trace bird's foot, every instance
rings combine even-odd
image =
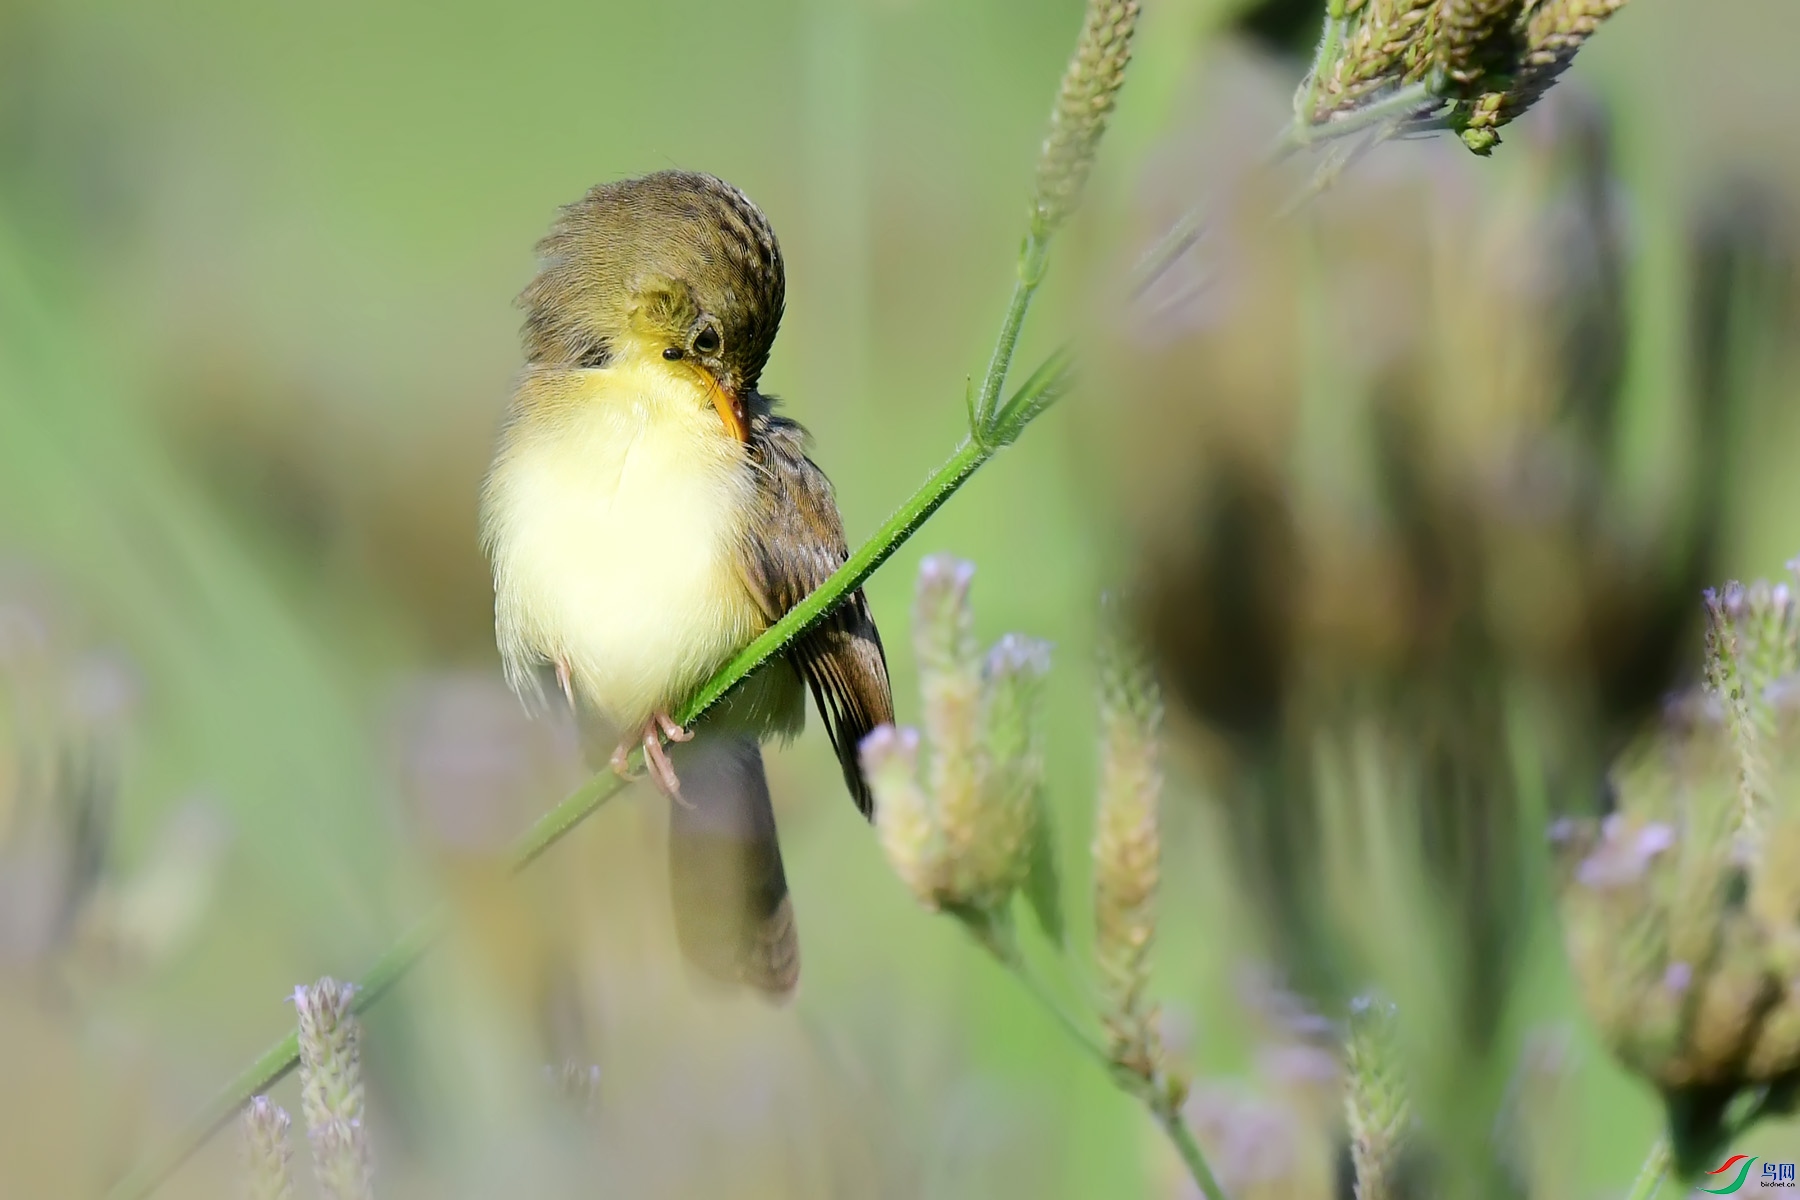
[[[631,771],[628,760],[632,749],[641,746],[647,774],[666,797],[681,802],[679,780],[663,745],[664,738],[677,743],[691,741],[694,735],[662,711],[654,712],[638,737],[625,739],[615,750],[610,761],[611,768],[623,778],[634,779],[641,776]]]
[[[662,735],[672,742],[684,743],[693,740],[694,734],[679,724],[665,712],[657,711],[652,716],[653,723],[660,730]]]
[[[658,723],[653,723],[643,734],[642,743],[647,771],[659,790],[671,800],[682,802],[678,778],[662,744]]]
[[[616,747],[609,760],[610,767],[620,778],[630,781],[642,778],[643,773],[632,769],[629,762],[629,754],[637,745],[636,738],[627,738]]]

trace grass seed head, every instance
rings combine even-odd
[[[1800,1079],[1800,902],[1800,657],[1792,584],[1757,583],[1708,590],[1704,684],[1670,706],[1661,725],[1614,764],[1610,779],[1618,810],[1568,843],[1581,847],[1581,858],[1564,885],[1561,905],[1568,951],[1585,1005],[1617,1057],[1661,1088],[1669,1102],[1678,1159],[1695,1161],[1716,1148],[1722,1106],[1697,1102]]]
[[[931,798],[920,783],[918,775],[919,732],[884,724],[863,740],[860,750],[862,766],[874,796],[877,831],[888,861],[920,904],[935,911],[943,902],[943,844]]]
[[[1118,93],[1123,83],[1140,10],[1139,0],[1090,0],[1075,52],[1064,73],[1048,131],[1039,156],[1032,219],[1033,233],[1042,238],[1054,232],[1077,208]]]
[[[1346,31],[1341,51],[1321,73],[1312,121],[1322,121],[1352,110],[1388,90],[1421,79],[1431,64],[1430,46],[1435,0],[1371,0],[1356,11],[1354,22]]]
[[[1163,708],[1152,672],[1136,648],[1115,632],[1105,642],[1101,662],[1101,768],[1093,854],[1094,867],[1095,947],[1108,1052],[1120,1067],[1148,1080],[1154,1077],[1161,1056],[1154,1011],[1146,997],[1156,923],[1155,902],[1161,863],[1159,807],[1162,782],[1158,742]]]
[[[1398,1013],[1392,1003],[1365,995],[1352,1003],[1346,1047],[1345,1116],[1355,1174],[1355,1200],[1388,1200],[1401,1194],[1397,1184],[1412,1118],[1399,1042]]]
[[[315,1170],[322,1188],[334,1200],[367,1200],[372,1163],[364,1121],[364,1096],[360,1070],[360,1027],[353,1010],[356,986],[327,977],[295,991],[294,1001],[298,1014],[302,1109],[313,1151]]]
[[[257,1096],[246,1107],[241,1120],[246,1162],[246,1195],[249,1200],[292,1200],[291,1147],[288,1135],[292,1123],[289,1115],[265,1096]]]
[[[1017,635],[1003,637],[984,658],[977,652],[969,594],[974,566],[945,556],[934,556],[921,563],[914,608],[914,640],[920,668],[924,733],[884,726],[866,737],[859,751],[876,800],[876,824],[890,863],[923,906],[957,914],[985,937],[1001,928],[994,923],[1030,872],[1039,827],[1044,764],[1042,696],[1050,660],[1047,644]],[[919,760],[922,745],[929,759],[922,771]]]

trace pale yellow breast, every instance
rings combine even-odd
[[[546,397],[522,396],[484,495],[484,534],[495,571],[497,636],[513,685],[523,690],[538,663],[565,661],[580,695],[622,731],[683,698],[761,630],[761,615],[734,565],[755,483],[742,444],[730,437],[695,380],[658,364],[559,374],[524,386],[551,389]]]

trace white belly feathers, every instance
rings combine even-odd
[[[579,390],[534,413],[527,405],[516,416],[485,492],[484,532],[495,567],[497,637],[514,687],[529,695],[533,668],[545,662],[567,662],[577,694],[623,731],[636,727],[653,712],[677,702],[759,632],[762,618],[733,563],[755,487],[743,445],[728,435],[699,387],[680,375],[651,369],[575,372],[566,384]]]

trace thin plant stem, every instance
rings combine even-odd
[[[1753,1092],[1741,1093],[1733,1108],[1737,1111],[1724,1122],[1723,1143],[1728,1145],[1734,1142],[1762,1120],[1774,1109],[1779,1109],[1786,1098],[1786,1093],[1777,1091],[1765,1085]],[[1627,1195],[1627,1200],[1650,1200],[1658,1194],[1663,1183],[1675,1166],[1672,1144],[1665,1133],[1656,1137]],[[1689,1182],[1685,1176],[1677,1176],[1677,1183]]]
[[[1172,1097],[1164,1097],[1150,1102],[1152,1111],[1207,1200],[1226,1200],[1226,1194],[1214,1175],[1192,1131]]]
[[[1300,94],[1294,117],[1294,125],[1310,124],[1316,106],[1323,73],[1331,67],[1337,58],[1346,24],[1345,5],[1344,0],[1329,0],[1323,34],[1315,52],[1314,60],[1307,76],[1304,89]]]
[[[853,553],[829,579],[731,660],[674,716],[681,724],[689,724],[757,668],[828,615],[831,610],[887,560],[996,450],[971,437]]]
[[[515,873],[523,871],[623,788],[626,780],[615,773],[607,772],[594,776],[554,808],[539,818],[515,843],[509,863],[510,869]]]
[[[1133,1086],[1125,1088],[1143,1101],[1167,1136],[1203,1195],[1209,1200],[1226,1200],[1226,1195],[1184,1117],[1175,1091],[1160,1080],[1148,1080],[1132,1075]],[[1121,1072],[1117,1064],[1101,1043],[1068,1011],[1035,971],[1015,952],[1011,956],[999,955],[1002,962],[1046,1012],[1061,1026],[1071,1039],[1117,1081]]]
[[[1043,1009],[1057,1022],[1075,1043],[1110,1074],[1115,1070],[1114,1062],[1104,1047],[1081,1022],[1074,1017],[1037,973],[1021,961],[1004,963]]]
[[[1278,159],[1293,151],[1353,134],[1390,122],[1399,122],[1416,115],[1436,102],[1434,81],[1422,80],[1399,88],[1388,95],[1322,122],[1294,121],[1280,135],[1269,154],[1272,159]]]
[[[1788,1098],[1788,1092],[1765,1085],[1751,1091],[1740,1093],[1732,1106],[1733,1114],[1723,1122],[1722,1144],[1730,1145],[1774,1111],[1781,1111]],[[1627,1194],[1627,1200],[1653,1200],[1675,1167],[1673,1146],[1665,1132],[1655,1138]],[[1677,1175],[1677,1182],[1683,1184],[1691,1182],[1687,1174]]]
[[[1666,1137],[1659,1136],[1654,1142],[1627,1194],[1627,1200],[1652,1200],[1660,1191],[1671,1164],[1671,1147]]]
[[[1005,381],[1015,354],[1018,339],[1031,303],[1043,279],[1050,236],[1035,229],[1027,235],[1020,252],[1013,292],[980,389],[976,396],[970,418],[972,436],[978,441],[985,441],[992,427]]]
[[[1183,213],[1142,256],[1131,274],[1126,294],[1129,302],[1139,301],[1163,277],[1170,268],[1190,251],[1200,240],[1204,227],[1204,208],[1196,206]]]

